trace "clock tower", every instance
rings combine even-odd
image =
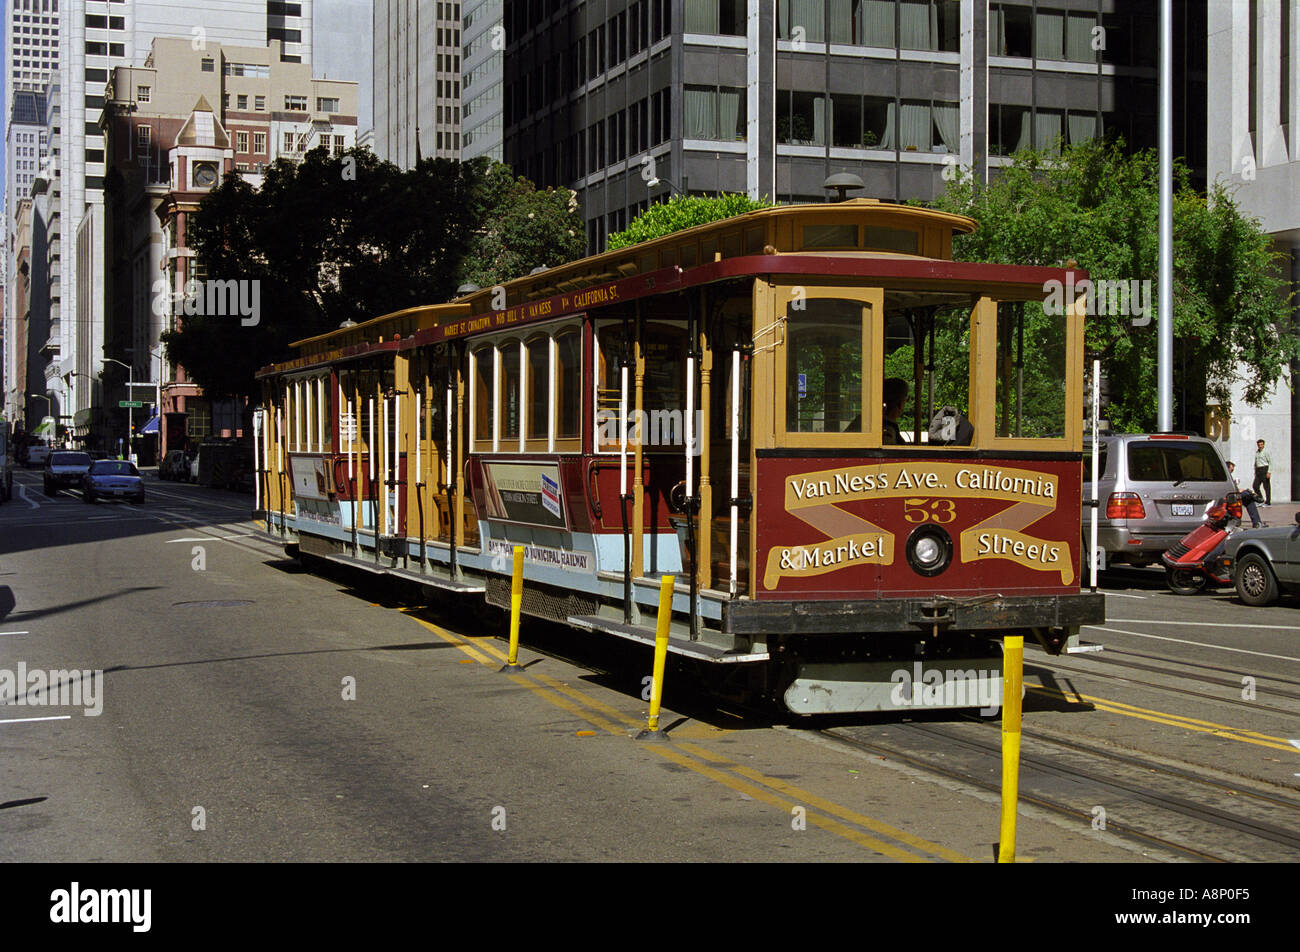
[[[219,184],[226,173],[233,170],[234,154],[228,133],[205,98],[201,96],[177,136],[175,145],[170,154],[171,188],[173,193],[207,192]]]
[[[192,282],[201,282],[206,276],[188,241],[189,218],[196,213],[203,198],[221,183],[225,175],[235,171],[235,157],[229,134],[205,98],[201,96],[175,138],[175,145],[168,152],[170,174],[168,191],[156,209],[163,233],[164,257],[161,264],[163,273],[155,285],[155,299],[164,329],[175,330],[183,319],[181,303]],[[196,412],[210,418],[210,403],[200,388],[189,379],[182,366],[176,365],[174,373],[161,388],[162,450],[189,448],[188,417]]]

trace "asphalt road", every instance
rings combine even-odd
[[[865,717],[807,724],[739,717],[669,687],[671,745],[634,740],[647,710],[635,680],[592,670],[590,635],[557,652],[554,633],[537,631],[547,653],[524,647],[525,675],[501,674],[501,620],[462,602],[424,609],[352,580],[308,574],[248,522],[249,497],[150,480],[146,504],[85,504],[75,491],[44,498],[37,473],[22,472],[14,500],[0,508],[0,671],[103,671],[98,689],[77,699],[28,691],[0,706],[0,861],[330,861],[987,862],[998,833],[998,797],[976,783],[863,745],[897,743],[907,732],[894,721]],[[1151,580],[1118,578],[1108,603],[1111,622],[1086,636],[1160,672],[1117,667],[1100,656],[1026,656],[1026,730],[1089,739],[1100,747],[1245,778],[1261,789],[1293,794],[1300,757],[1282,748],[1300,732],[1300,695],[1299,604],[1252,610],[1211,594],[1188,600],[1165,594]],[[1021,810],[1018,856],[1026,860],[1132,862],[1186,859],[1186,842],[1229,859],[1229,834],[1189,820],[1142,819],[1159,837],[1122,836],[1090,822],[1098,802],[1128,809],[1071,779],[1042,794],[1072,803],[1075,815],[1027,804]],[[982,742],[997,738],[997,721],[942,716],[917,725]],[[1238,703],[1245,676],[1257,679],[1256,708]],[[1028,736],[1025,754],[1060,757]],[[977,752],[971,770],[987,773],[992,762]],[[1289,823],[1284,806],[1271,817]]]

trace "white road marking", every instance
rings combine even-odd
[[[26,488],[22,483],[18,483],[17,486],[19,495],[31,508],[36,509],[40,508],[40,503],[28,497]]]
[[[1217,645],[1196,642],[1187,640],[1098,626],[1084,626],[1085,628],[1100,631],[1130,635],[1150,639],[1177,643],[1194,646],[1275,659],[1300,662],[1300,658]]]
[[[1202,627],[1239,628],[1292,631],[1300,631],[1300,626],[1220,623],[1157,620],[1153,619],[1133,619],[1113,618],[1106,621],[1122,623],[1181,625]]]
[[[55,716],[28,718],[0,718],[0,725],[19,723],[58,720],[70,719],[72,715],[63,715],[61,716]]]
[[[1146,599],[1148,596],[1135,595],[1112,592],[1105,592],[1104,594],[1108,597],[1122,597],[1142,599]]]
[[[25,635],[31,633],[27,631],[9,631],[7,632],[0,632],[0,636]]]

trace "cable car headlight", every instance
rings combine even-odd
[[[950,535],[942,527],[932,524],[920,526],[911,533],[906,546],[906,555],[908,563],[916,573],[928,577],[940,574],[951,564],[953,545]]]

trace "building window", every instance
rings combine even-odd
[[[334,156],[341,156],[345,149],[345,137],[341,135],[335,135],[333,138],[333,152]]]
[[[151,143],[151,127],[146,125],[141,125],[136,127],[137,139],[137,147],[142,150],[147,149]]]
[[[746,3],[742,0],[694,0],[684,5],[684,31],[688,33],[716,34],[741,36],[746,34]]]
[[[237,109],[243,111],[248,109],[248,96],[245,94],[240,94],[236,96]]]
[[[140,102],[149,102],[151,97],[151,88],[147,86],[138,86],[137,89],[136,99]]]
[[[316,101],[316,111],[324,113],[337,113],[339,110],[340,99],[336,98],[320,98],[318,97]]]
[[[254,132],[252,140],[253,144],[253,154],[266,154],[267,148],[267,137],[265,132]]]
[[[236,131],[236,153],[248,153],[249,133],[246,131]]]
[[[254,99],[255,111],[265,111],[266,107],[266,97],[263,95],[257,95]]]
[[[215,72],[215,62],[213,58],[203,58],[201,61],[201,72]]]
[[[746,94],[744,88],[734,87],[715,88],[689,85],[683,88],[683,139],[740,140],[746,139]]]
[[[286,95],[284,98],[284,107],[286,111],[307,111],[307,96],[296,96]]]
[[[291,132],[283,132],[283,144],[282,151],[286,152],[286,153],[294,151],[294,134]]]

